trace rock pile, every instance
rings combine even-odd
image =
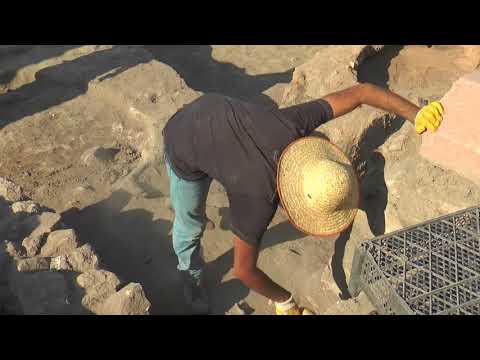
[[[78,238],[74,229],[67,228],[62,221],[61,215],[41,206],[26,198],[21,188],[6,178],[0,178],[0,314],[87,314],[110,315],[145,315],[149,313],[150,303],[145,296],[142,286],[136,283],[125,284],[113,273],[101,268],[101,262],[90,243],[84,243]]]

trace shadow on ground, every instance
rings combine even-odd
[[[179,279],[176,269],[177,263],[169,233],[172,223],[164,219],[153,220],[153,214],[149,211],[142,209],[124,210],[132,195],[122,191],[116,191],[108,198],[100,202],[82,209],[71,209],[62,214],[65,223],[74,228],[78,233],[81,240],[90,242],[99,255],[103,268],[116,273],[125,282],[137,282],[141,284],[152,306],[150,310],[151,314],[181,314],[186,312],[183,301]]]
[[[172,67],[186,82],[191,88],[207,93],[217,93],[270,106],[277,106],[270,98],[261,93],[278,83],[289,83],[292,77],[293,69],[286,72],[262,75],[248,75],[244,70],[232,64],[219,62],[212,58],[212,47],[208,45],[153,45],[145,47],[150,51],[152,58],[140,59],[115,54],[116,48],[98,51],[63,63],[42,69],[35,74],[35,81],[10,91],[0,96],[0,127],[63,103],[85,93],[88,89],[88,83],[104,74],[108,74],[103,80],[117,75],[133,66],[155,59]],[[18,70],[31,63],[22,62],[15,68],[0,74],[0,83],[7,83],[12,80]],[[55,57],[79,45],[52,47],[51,51],[46,51],[43,57]],[[45,60],[38,55],[28,61],[34,63]]]
[[[83,46],[81,45],[0,45],[0,61],[6,61],[10,57],[17,56],[14,66],[10,66],[6,69],[0,69],[0,87],[7,84],[13,80],[19,70],[30,65],[39,63],[45,60],[59,56],[75,48]],[[29,57],[22,57],[21,54],[29,53]],[[41,49],[41,51],[35,51],[36,48]]]
[[[392,61],[400,52],[405,47],[402,45],[386,45],[385,49],[382,51],[363,62],[359,66],[357,80],[362,83],[368,82],[384,88],[389,88],[389,76],[388,69]]]
[[[261,93],[278,83],[287,83],[291,81],[293,69],[280,73],[276,73],[261,75],[248,75],[245,70],[230,63],[219,62],[212,57],[212,47],[209,45],[150,45],[145,47],[160,61],[172,67],[186,82],[188,86],[195,90],[207,93],[217,93],[244,100],[256,102],[261,104],[275,107],[277,106],[268,96]]]
[[[212,294],[212,304],[216,314],[223,314],[234,305],[246,297],[249,293],[249,289],[244,286],[242,282],[236,279],[229,280],[222,283],[222,279],[230,270],[233,266],[233,256],[234,252],[232,248],[214,260],[207,264],[206,272],[207,276],[207,280],[210,285],[210,291]],[[287,220],[270,228],[265,234],[262,240],[260,251],[278,244],[303,238],[306,235],[296,230]],[[230,230],[230,221],[228,208],[222,208],[219,213],[222,217],[220,227],[225,230]]]
[[[124,210],[132,196],[125,192],[115,192],[110,198],[81,210],[70,210],[63,215],[67,224],[78,230],[80,238],[90,242],[98,252],[106,268],[116,273],[128,282],[140,282],[152,304],[151,314],[178,314],[187,313],[182,297],[181,288],[176,269],[177,262],[169,233],[172,223],[161,219],[153,221],[151,212],[142,209]],[[233,266],[233,248],[206,265],[207,281],[215,314],[222,314],[246,297],[250,291],[239,280],[233,279],[222,283],[223,278]],[[380,153],[372,152],[368,161],[368,171],[361,184],[369,191],[364,191],[360,206],[367,214],[369,224],[373,234],[380,235],[384,233],[385,227],[384,212],[388,195],[383,173],[385,161]],[[348,227],[335,241],[334,253],[331,262],[334,280],[341,291],[340,297],[346,299],[350,298],[343,263],[343,259],[346,245],[351,235],[352,227]],[[272,227],[266,232],[262,241],[261,250],[283,243],[300,239],[306,236],[293,227],[288,220]],[[229,208],[222,208],[219,212],[221,217],[220,228],[227,231],[230,227]]]
[[[387,206],[388,196],[388,189],[386,185],[384,172],[385,166],[385,159],[381,153],[375,150],[380,146],[394,133],[399,130],[404,122],[404,120],[399,118],[392,119],[392,125],[388,131],[384,131],[383,127],[370,127],[360,145],[360,157],[359,161],[365,161],[366,164],[364,172],[360,178],[360,183],[361,195],[359,208],[366,213],[371,232],[376,236],[384,234],[385,230],[385,210]],[[341,292],[339,295],[342,299],[348,299],[351,297],[348,291],[347,281],[343,264],[343,259],[346,245],[352,233],[352,226],[340,234],[335,243],[335,250],[331,264],[334,279]]]
[[[116,52],[116,48],[96,52],[40,70],[35,75],[35,81],[8,92],[0,96],[0,128],[10,123],[43,111],[73,99],[87,92],[89,81],[106,74],[100,81],[117,75],[134,66],[149,60],[145,59],[140,60],[134,57],[129,57]]]

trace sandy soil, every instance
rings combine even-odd
[[[152,314],[167,314],[186,313],[175,269],[176,261],[171,245],[170,230],[173,218],[164,198],[146,199],[120,191],[110,194],[112,184],[134,167],[140,155],[126,136],[113,132],[112,127],[124,116],[117,107],[102,107],[89,99],[88,85],[80,83],[49,90],[48,75],[63,81],[75,68],[75,62],[94,61],[101,66],[88,72],[88,80],[119,67],[127,68],[136,64],[127,60],[107,63],[101,59],[101,53],[108,51],[109,47],[56,46],[4,49],[0,56],[3,71],[1,78],[3,93],[2,104],[7,105],[2,112],[2,125],[0,175],[10,178],[20,185],[32,199],[58,211],[64,211],[65,221],[76,228],[81,236],[95,246],[105,265],[127,280],[141,282],[152,305]],[[294,67],[308,60],[321,46],[150,46],[146,47],[156,59],[172,67],[194,91],[215,92],[275,106],[281,91],[273,91],[272,97],[263,94],[277,85],[282,86],[290,81]],[[213,313],[222,314],[244,298],[251,303],[255,313],[267,313],[271,311],[264,300],[250,293],[237,280],[231,280],[232,251],[226,207],[208,206],[209,217],[217,224],[217,229],[205,235],[205,258],[210,261],[208,273],[210,288],[213,299]],[[106,148],[107,159],[84,161],[91,149],[97,146]],[[279,242],[301,237],[285,223],[276,231],[286,235]],[[26,111],[19,109],[26,100],[29,107]]]
[[[128,111],[124,98],[100,90],[103,78],[115,80],[132,68],[157,60],[171,67],[193,91],[215,92],[272,106],[279,106],[286,85],[291,81],[294,68],[308,61],[326,46],[164,46],[158,45],[131,49],[131,57],[117,54],[110,46],[79,46],[0,47],[0,121],[0,174],[19,184],[32,199],[64,214],[64,221],[76,229],[82,239],[94,245],[104,265],[129,282],[140,282],[152,305],[151,314],[183,314],[188,312],[183,303],[170,234],[173,216],[168,204],[168,183],[163,175],[148,168],[142,176],[143,182],[156,186],[159,196],[147,198],[121,190],[113,191],[112,185],[136,166],[142,157],[138,139],[146,134]],[[264,238],[259,264],[273,279],[297,294],[300,302],[321,312],[332,313],[331,305],[339,301],[346,288],[346,277],[342,262],[348,239],[367,238],[385,231],[384,213],[375,214],[377,208],[384,209],[387,198],[384,179],[385,158],[371,158],[371,172],[381,173],[382,184],[373,183],[378,196],[368,199],[352,230],[338,238],[318,240],[299,233],[289,224],[282,212],[278,212]],[[226,198],[219,188],[213,188],[209,197],[207,214],[216,225],[215,230],[206,232],[203,241],[207,269],[208,287],[212,298],[213,314],[232,313],[234,304],[245,301],[250,314],[271,314],[273,309],[263,297],[251,292],[232,276],[233,253]],[[415,60],[399,48],[392,48],[384,57],[376,59],[360,71],[359,79],[393,87],[402,85],[407,94],[414,96],[406,88],[414,86],[410,69]],[[342,312],[367,313],[372,309],[367,300],[363,299],[342,303]],[[161,94],[144,93],[135,100],[140,103],[146,99],[150,106],[157,106]],[[325,289],[325,267],[332,267],[337,288]],[[441,83],[441,91],[455,78],[456,73]],[[87,155],[96,147],[103,147],[94,157]],[[387,161],[398,161],[390,151],[386,153]],[[415,144],[409,144],[408,153],[415,154]],[[406,75],[406,79],[398,76],[399,70]],[[82,67],[81,76],[75,71]],[[439,96],[431,91],[426,95]]]

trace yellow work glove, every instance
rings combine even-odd
[[[415,129],[418,134],[421,134],[427,130],[427,129],[433,132],[437,131],[443,119],[444,108],[440,102],[435,101],[421,108],[421,109],[417,114],[415,120]]]
[[[275,311],[276,315],[314,315],[314,313],[307,309],[303,309],[299,307],[298,306],[295,302],[292,295],[286,302],[280,303],[275,303]]]

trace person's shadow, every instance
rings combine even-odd
[[[246,71],[230,63],[225,63],[215,60],[212,55],[212,46],[208,45],[147,45],[146,48],[160,61],[172,67],[185,81],[188,86],[195,90],[207,93],[216,93],[269,106],[276,107],[277,105],[266,95],[262,92],[279,83],[288,83],[292,80],[293,68],[285,72],[259,75],[248,75]]]
[[[390,121],[390,126],[386,129],[382,126],[370,126],[359,144],[360,155],[353,163],[354,168],[359,169],[361,163],[366,164],[363,173],[359,176],[361,195],[359,208],[366,213],[370,229],[374,237],[385,233],[385,211],[388,200],[388,189],[386,185],[384,173],[385,165],[385,159],[381,153],[376,151],[386,140],[403,126],[405,120],[394,116]],[[360,82],[368,82],[388,89],[389,76],[388,69],[392,60],[402,51],[403,46],[387,46],[383,52],[374,56],[360,65],[358,72],[358,78]],[[340,291],[339,298],[344,299],[351,298],[343,265],[343,261],[346,245],[351,236],[353,224],[340,234],[335,243],[335,249],[331,264],[334,279]]]
[[[361,183],[361,191],[362,195],[360,208],[366,212],[370,229],[375,236],[383,235],[385,231],[385,217],[384,215],[388,199],[388,189],[385,182],[384,167],[385,169],[385,159],[381,153],[377,152],[374,152],[368,161],[367,172]]]

